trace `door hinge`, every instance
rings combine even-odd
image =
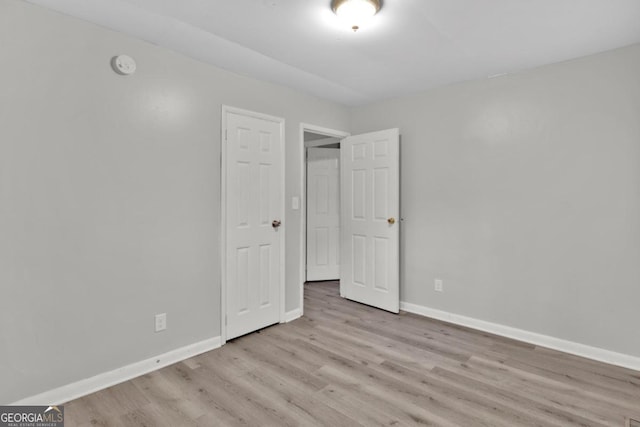
[[[225,130],[225,142],[228,142],[228,130]]]
[[[225,326],[229,325],[228,324],[228,318],[226,314],[225,316]]]

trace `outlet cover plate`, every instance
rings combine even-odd
[[[160,332],[166,330],[167,326],[167,317],[166,313],[163,313],[155,315],[155,332]]]

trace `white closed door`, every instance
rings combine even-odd
[[[340,202],[339,179],[339,168],[340,150],[336,148],[309,148],[307,154],[307,281],[337,280],[340,276],[339,257],[340,233]]]
[[[341,214],[342,220],[340,289],[343,297],[395,313],[399,312],[399,160],[399,129],[381,131],[348,137],[341,141]]]
[[[279,322],[283,295],[283,275],[282,260],[284,225],[280,225],[283,218],[283,193],[284,185],[283,162],[283,120],[248,112],[225,109],[223,113],[223,124],[226,128],[226,141],[223,153],[225,168],[224,181],[225,215],[223,220],[226,224],[225,270],[223,276],[226,281],[223,285],[226,291],[226,339],[231,339]]]

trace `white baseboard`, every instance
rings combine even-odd
[[[157,356],[128,365],[88,378],[33,396],[25,398],[13,403],[12,405],[59,405],[134,378],[217,348],[221,347],[221,337],[216,337],[182,347]]]
[[[298,308],[285,313],[285,315],[284,322],[287,323],[299,318],[302,316],[302,309]]]
[[[400,302],[401,310],[412,313],[487,332],[544,347],[622,367],[640,371],[640,357],[615,352],[553,337],[494,323],[418,305],[405,302]]]

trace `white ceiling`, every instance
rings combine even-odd
[[[348,105],[360,105],[455,82],[512,72],[595,53],[640,42],[640,0],[385,0],[383,8],[369,25],[354,33],[340,24],[329,8],[330,0],[27,0],[33,3],[96,23],[180,52],[197,59],[237,73],[280,84]]]

